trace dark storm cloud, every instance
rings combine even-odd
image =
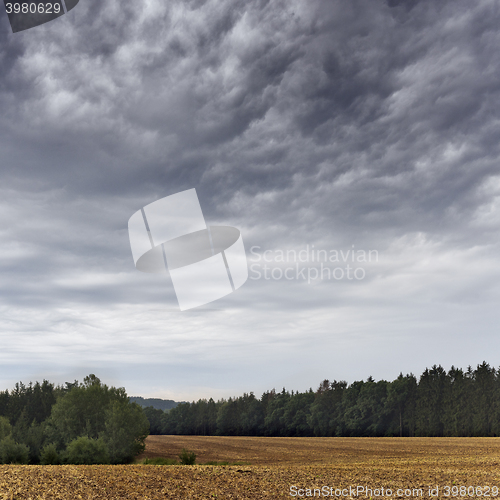
[[[448,2],[438,7],[431,2],[418,2],[411,8],[395,2],[325,2],[303,4],[284,2],[249,2],[236,6],[230,2],[156,5],[154,13],[132,2],[87,3],[57,26],[26,36],[27,58],[18,57],[10,74],[23,72],[32,92],[22,108],[3,99],[9,111],[5,116],[18,139],[35,147],[31,163],[45,163],[36,170],[73,184],[76,178],[79,189],[124,191],[130,185],[154,183],[188,186],[202,178],[209,179],[211,190],[224,189],[256,193],[263,187],[280,190],[293,185],[293,175],[316,176],[323,162],[322,180],[332,184],[347,171],[367,169],[374,185],[380,177],[395,177],[405,172],[423,182],[414,167],[423,157],[439,156],[448,144],[457,146],[477,140],[475,132],[487,126],[497,106],[497,72],[493,4],[482,3],[474,8],[464,2]],[[452,182],[448,201],[438,193],[421,194],[432,208],[448,207],[456,189],[460,195],[493,170],[485,164],[463,184]],[[446,183],[452,181],[456,171],[453,167],[447,174],[438,167]],[[496,135],[490,130],[489,145],[496,147]],[[34,166],[28,166],[31,175],[37,176]],[[405,192],[395,202],[406,200]],[[109,175],[100,176],[104,167]],[[478,153],[483,160],[483,148]]]
[[[196,185],[207,208],[216,217],[223,217],[238,204],[245,208],[258,193],[269,192],[254,210],[257,220],[266,216],[285,229],[294,219],[305,226],[322,228],[326,219],[335,214],[338,223],[362,228],[369,224],[388,229],[411,223],[411,230],[431,230],[437,218],[450,225],[453,217],[471,216],[478,203],[477,189],[496,169],[499,130],[494,121],[498,112],[497,11],[490,1],[472,5],[465,2],[353,2],[319,1],[302,3],[257,1],[236,5],[230,2],[211,2],[138,5],[132,2],[86,2],[62,19],[13,38],[3,28],[2,87],[3,174],[13,185],[35,190],[55,187],[86,196],[155,192],[157,197]]]

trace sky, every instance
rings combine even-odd
[[[500,273],[500,162],[500,8],[495,0],[307,0],[205,0],[82,0],[70,13],[43,25],[13,34],[4,8],[0,8],[0,389],[12,388],[16,381],[74,381],[94,372],[106,384],[126,388],[129,395],[189,401],[201,398],[226,398],[252,392],[258,396],[271,388],[303,391],[317,388],[322,379],[354,381],[369,378],[392,380],[402,372],[418,375],[431,365],[473,367],[484,360],[499,367]],[[240,229],[248,259],[249,280],[234,293],[204,306],[181,312],[169,275],[141,273],[133,265],[127,222],[136,211],[161,198],[195,187],[207,224],[232,226]]]

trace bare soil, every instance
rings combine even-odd
[[[339,500],[411,500],[420,498],[433,499],[500,498],[492,487],[500,487],[500,438],[277,438],[150,436],[147,441],[147,448],[144,456],[176,458],[182,447],[198,453],[197,463],[209,461],[247,462],[252,465],[216,466],[199,465],[189,466],[153,466],[149,465],[97,466],[24,466],[8,465],[0,466],[0,500],[133,499],[141,500],[178,499],[242,499],[255,500],[281,498],[335,498]],[[431,496],[429,489],[439,488],[438,495]],[[356,495],[356,487],[364,487],[364,491]],[[453,494],[452,486],[458,492]]]
[[[239,437],[187,436],[148,436],[146,443],[146,451],[138,459],[160,457],[177,459],[183,447],[197,454],[197,464],[209,461],[248,462],[254,465],[292,465],[369,463],[375,460],[383,461],[387,460],[410,461],[415,464],[422,460],[429,462],[450,462],[467,459],[494,458],[500,462],[500,438],[321,438]]]

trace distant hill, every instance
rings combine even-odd
[[[164,410],[169,410],[176,407],[179,403],[172,400],[167,400],[156,398],[131,397],[130,397],[129,396],[129,400],[138,404],[143,408],[147,407],[152,406],[156,409]]]

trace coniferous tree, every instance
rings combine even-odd
[[[417,413],[416,417],[417,429],[417,435],[422,436],[444,436],[444,425],[443,421],[444,411],[444,403],[446,390],[447,378],[446,373],[442,367],[434,365],[430,370],[426,369],[420,378],[417,393]]]
[[[345,409],[345,400],[344,396],[347,389],[347,382],[343,381],[330,383],[328,380],[324,380],[320,385],[316,392],[314,400],[310,407],[310,413],[306,419],[314,436],[341,436],[346,432],[345,417],[344,419]]]
[[[495,423],[494,406],[494,400],[496,381],[496,376],[495,369],[491,367],[488,363],[484,362],[474,371],[474,400],[473,433],[476,436],[491,436],[494,423]]]
[[[447,383],[444,400],[444,411],[443,416],[444,436],[471,436],[473,429],[473,402],[471,398],[473,389],[473,374],[471,368],[466,372],[461,369],[452,366],[447,375]]]
[[[403,376],[401,372],[397,379],[387,385],[387,399],[386,404],[389,415],[391,419],[388,426],[386,435],[413,436],[415,432],[415,414],[417,383],[416,379],[412,374]]]

